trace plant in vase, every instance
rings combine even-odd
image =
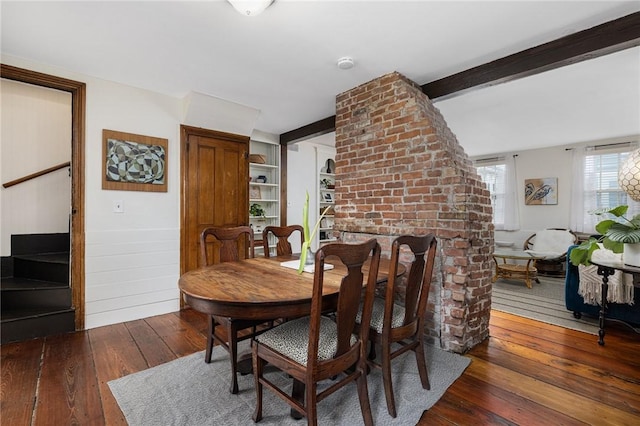
[[[252,203],[249,209],[249,212],[250,216],[264,218],[265,216],[265,211],[263,207],[259,204],[257,203]]]
[[[597,238],[593,237],[576,247],[571,251],[570,260],[574,265],[589,265],[594,251],[600,249],[600,242],[603,247],[617,253],[624,253],[623,258],[625,263],[633,266],[640,266],[640,214],[628,219],[625,215],[628,209],[628,205],[623,205],[610,209],[602,209],[592,212],[597,215],[607,215],[607,218],[601,221],[596,225],[595,229],[601,236]]]
[[[314,256],[311,252],[311,243],[319,227],[321,221],[324,217],[328,209],[328,207],[322,212],[311,233],[309,231],[309,225],[308,221],[309,215],[309,194],[307,190],[306,195],[305,203],[303,206],[303,234],[304,240],[302,244],[300,256],[300,263],[298,269],[298,274],[302,273],[306,264],[308,255]]]

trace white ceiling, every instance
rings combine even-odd
[[[277,1],[259,17],[242,17],[226,1],[102,2],[15,2],[1,1],[1,53],[181,98],[193,90],[261,110],[256,128],[277,135],[335,114],[335,95],[395,70],[423,84],[640,10],[640,2],[602,1],[469,1]],[[640,134],[640,48],[635,48],[545,73],[435,102],[469,155],[481,155]],[[357,66],[350,70],[339,70],[335,62],[342,56],[352,56]]]

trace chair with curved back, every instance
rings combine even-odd
[[[414,352],[423,389],[430,389],[424,350],[425,316],[435,258],[437,242],[433,233],[423,236],[401,235],[392,242],[389,276],[384,298],[376,297],[373,306],[369,337],[371,348],[368,359],[369,366],[381,369],[388,412],[392,417],[396,417],[396,411],[391,372],[391,360],[410,350]],[[396,274],[401,258],[409,257],[410,254],[413,258],[406,272],[406,285],[402,290],[398,282],[404,278]],[[381,348],[380,360],[376,361],[375,345]],[[396,298],[401,294],[405,306],[396,303]],[[392,344],[399,344],[399,348],[392,350]]]
[[[254,257],[254,239],[253,230],[247,226],[238,226],[234,227],[210,227],[203,230],[200,237],[200,257],[202,266]],[[237,375],[237,342],[255,337],[257,331],[256,326],[261,324],[265,321],[241,320],[216,316],[209,316],[205,362],[211,363],[212,350],[216,340],[229,352],[232,374],[230,392],[234,394],[238,392]],[[214,237],[213,245],[219,249],[210,251],[211,255],[207,253],[207,240],[210,236]],[[239,331],[252,328],[251,333],[240,336]],[[226,334],[219,333],[219,328],[225,328]]]
[[[289,238],[294,232],[299,231],[300,235],[300,245],[302,245],[304,238],[304,231],[302,225],[291,225],[287,226],[269,226],[265,227],[262,233],[262,240],[264,255],[266,258],[270,257],[269,242],[269,234],[273,234],[277,238],[276,251],[276,256],[288,255],[292,254],[292,249],[290,241],[289,243]]]
[[[548,228],[535,233],[525,240],[523,246],[523,250],[539,256],[546,256],[545,259],[536,259],[534,265],[539,275],[558,276],[564,276],[566,272],[564,268],[566,261],[566,255],[568,248],[578,242],[578,237],[573,231],[562,228]]]
[[[283,323],[256,337],[253,347],[253,364],[256,393],[256,407],[253,418],[257,423],[262,417],[262,390],[264,385],[285,401],[296,411],[306,417],[309,425],[317,425],[317,404],[330,394],[352,381],[356,381],[362,414],[366,425],[373,424],[367,387],[366,368],[366,350],[369,328],[364,326],[359,333],[354,334],[355,321],[363,288],[366,283],[362,324],[368,324],[371,314],[381,250],[377,240],[373,239],[361,244],[332,243],[321,247],[316,253],[313,289],[310,315]],[[326,303],[323,296],[325,259],[328,255],[341,261],[347,268],[342,278],[336,303],[331,310],[335,312],[335,321],[326,315]],[[264,376],[264,370],[267,363],[289,374],[294,379],[292,395],[289,395]],[[323,379],[336,378],[330,387],[318,393],[316,384]],[[366,280],[362,270],[363,265],[370,258],[371,262]]]

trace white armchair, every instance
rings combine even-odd
[[[542,230],[530,236],[525,242],[523,247],[525,251],[538,256],[544,256],[545,258],[541,260],[537,260],[535,264],[539,274],[545,275],[560,276],[564,275],[564,264],[566,260],[566,254],[569,246],[576,244],[578,240],[577,236],[571,231],[566,229],[561,229],[554,228]]]

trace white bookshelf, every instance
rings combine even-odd
[[[254,237],[256,241],[256,256],[261,255],[263,250],[261,241],[262,237],[262,230],[267,226],[280,226],[280,215],[280,145],[276,142],[251,139],[250,144],[250,154],[258,154],[264,157],[264,163],[253,162],[250,155],[249,170],[249,206],[256,205],[260,206],[264,212],[264,216],[252,216],[249,212],[249,224],[254,230]],[[269,244],[275,248],[275,240]]]
[[[335,204],[335,149],[324,147],[318,147],[316,150],[316,161],[317,179],[316,178],[317,198],[316,222],[322,211],[328,208],[332,211]],[[334,214],[326,214],[321,221],[316,238],[318,247],[322,245],[336,240],[333,236],[334,218]],[[332,162],[328,171],[327,164],[328,159]]]

